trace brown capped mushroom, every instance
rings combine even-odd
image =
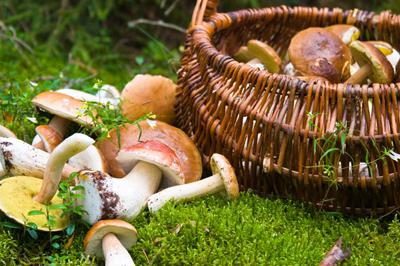
[[[282,63],[281,59],[274,49],[267,44],[261,41],[255,40],[250,40],[247,45],[248,49],[249,52],[255,56],[255,58],[259,59],[261,63],[265,66],[266,70],[271,73],[278,73],[281,71]]]
[[[380,51],[386,56],[387,56],[393,53],[393,48],[389,43],[382,41],[367,41],[366,43],[372,44],[375,47]]]
[[[355,41],[351,43],[350,48],[354,59],[361,68],[347,80],[346,83],[353,84],[361,84],[365,82],[368,77],[373,83],[390,83],[393,79],[394,75],[394,71],[392,66],[385,56],[375,47],[371,44],[364,42],[359,41]]]
[[[233,168],[227,159],[223,155],[217,154],[213,154],[210,159],[210,163],[213,175],[209,177],[192,183],[169,187],[149,197],[148,202],[148,207],[151,212],[156,212],[170,200],[181,201],[185,201],[206,195],[216,193],[222,191],[226,191],[228,198],[235,198],[239,196],[239,187],[235,173]]]
[[[85,102],[65,94],[59,92],[47,91],[39,94],[33,98],[32,103],[36,106],[50,113],[63,118],[73,121],[82,125],[92,125],[93,123],[91,118],[82,114],[82,111],[85,105]]]
[[[143,75],[138,75],[126,85],[121,94],[121,111],[124,116],[131,120],[135,120],[144,115],[149,113],[153,113],[156,115],[157,119],[172,124],[175,118],[174,108],[176,85],[169,79],[161,76]]]
[[[110,266],[122,265],[127,266],[134,266],[134,263],[127,250],[131,248],[137,241],[137,231],[132,225],[122,220],[112,219],[114,220],[102,220],[93,225],[86,235],[83,242],[86,255],[95,256],[101,259],[105,259],[105,265]]]
[[[335,34],[347,45],[348,45],[353,41],[357,40],[360,36],[360,30],[356,27],[352,25],[344,24],[335,24],[337,25],[333,25],[326,27],[325,28],[325,29]]]
[[[47,125],[40,125],[35,128],[35,130],[37,134],[41,140],[44,146],[45,151],[50,152],[51,152],[62,142],[63,138],[59,132],[51,126]]]
[[[333,83],[337,83],[348,78],[350,74],[350,70],[351,54],[349,49],[337,35],[323,28],[318,28],[312,27],[299,32],[292,38],[288,51],[290,60],[296,70],[303,76],[318,76],[326,78]]]
[[[235,53],[233,57],[238,61],[241,62],[245,62],[245,63],[250,61],[256,57],[251,53],[250,52],[247,46],[241,46],[237,52]]]
[[[183,178],[175,184],[182,184],[199,180],[202,174],[202,166],[200,154],[192,140],[181,130],[160,121],[155,121],[155,126],[150,124],[143,120],[139,125],[141,130],[136,125],[127,124],[119,128],[119,135],[117,130],[111,131],[108,138],[99,142],[96,144],[104,156],[108,168],[111,175],[115,177],[121,177],[125,176],[127,172],[131,170],[132,166],[129,160],[127,164],[125,164],[125,169],[116,159],[118,152],[122,149],[130,147],[139,143],[139,135],[142,142],[156,139],[172,149],[182,163]]]

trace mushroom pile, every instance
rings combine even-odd
[[[271,73],[279,73],[291,76],[295,76],[302,80],[310,82],[318,80],[329,83],[365,84],[376,83],[386,84],[400,81],[400,66],[399,62],[400,56],[399,52],[388,43],[383,41],[362,41],[358,40],[361,34],[360,30],[355,26],[343,24],[338,24],[325,27],[311,27],[297,33],[291,40],[285,60],[282,60],[272,47],[262,41],[256,40],[252,40],[248,41],[247,46],[240,47],[233,57],[237,60],[245,63],[252,67],[267,71]]]
[[[239,188],[233,168],[225,157],[215,153],[211,158],[212,176],[201,180],[203,167],[200,153],[191,139],[181,130],[172,126],[175,118],[174,107],[176,85],[170,80],[160,76],[138,75],[126,85],[121,94],[115,87],[105,86],[95,95],[68,88],[40,93],[33,98],[32,104],[41,110],[53,115],[48,124],[35,127],[36,135],[31,144],[18,139],[15,134],[5,127],[0,126],[0,210],[10,218],[23,225],[35,224],[39,231],[63,231],[69,224],[68,217],[63,215],[61,209],[50,209],[50,205],[63,205],[63,200],[58,194],[59,183],[76,173],[71,185],[83,188],[82,195],[73,202],[84,210],[82,220],[94,226],[89,230],[84,241],[85,253],[105,259],[106,265],[135,265],[127,250],[136,242],[137,234],[134,226],[120,219],[131,220],[147,207],[151,213],[158,211],[168,200],[183,201],[226,190],[228,198],[236,198],[239,194]],[[153,112],[159,120],[141,120],[134,124],[127,123],[108,132],[107,137],[96,142],[96,135],[87,136],[76,131],[80,128],[89,128],[102,121],[101,117],[88,116],[84,112],[87,102],[96,102],[118,111],[131,122]],[[50,227],[46,215],[29,215],[34,210],[47,211],[55,220]],[[264,45],[250,42],[251,51],[257,45]],[[264,62],[269,68],[277,67]]]

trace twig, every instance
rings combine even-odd
[[[325,255],[324,259],[320,262],[319,266],[333,266],[337,265],[338,262],[341,262],[349,257],[351,253],[349,247],[344,250],[342,248],[342,244],[343,240],[342,237],[340,237],[330,251]]]
[[[167,28],[180,32],[185,33],[186,31],[185,29],[175,24],[170,23],[162,21],[163,20],[150,20],[142,18],[141,18],[128,22],[128,27],[133,28],[137,26],[137,25],[144,24],[162,27]]]
[[[165,16],[168,16],[175,8],[177,4],[180,0],[175,0],[168,8],[164,13]]]

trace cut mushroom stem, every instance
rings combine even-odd
[[[59,183],[61,179],[61,174],[65,164],[69,158],[80,152],[84,150],[89,146],[94,143],[93,139],[83,134],[77,133],[64,140],[61,144],[57,146],[51,154],[46,166],[43,178],[42,186],[39,193],[33,199],[38,202],[43,204],[47,204],[53,198],[57,191]]]
[[[217,154],[213,154],[210,162],[213,175],[207,178],[191,183],[170,187],[150,196],[148,202],[148,207],[151,212],[155,213],[165,205],[169,200],[181,201],[185,201],[226,190],[227,194],[229,198],[236,198],[239,194],[239,188],[234,170],[227,159],[223,155]]]

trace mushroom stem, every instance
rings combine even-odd
[[[146,205],[147,200],[152,194],[156,192],[161,180],[162,172],[156,165],[142,161],[139,161],[131,171],[123,178],[114,178],[106,174],[99,171],[81,171],[79,177],[79,184],[85,188],[86,193],[84,199],[78,200],[78,204],[83,206],[86,211],[82,218],[88,223],[93,224],[99,220],[106,218],[116,217],[130,219],[135,218]],[[105,199],[108,201],[104,203],[98,200]],[[100,189],[96,184],[101,184]],[[103,207],[108,205],[108,208]]]
[[[77,133],[66,139],[59,145],[58,145],[50,155],[49,159],[47,162],[43,178],[42,186],[39,193],[34,198],[34,200],[40,203],[45,204],[49,203],[56,193],[58,188],[59,183],[61,179],[61,175],[65,164],[69,158],[82,151],[95,142],[93,139],[83,134]]]
[[[196,182],[180,185],[167,188],[149,197],[148,202],[148,207],[151,212],[156,212],[166,204],[169,200],[173,199],[176,201],[183,201],[191,199],[197,197],[206,196],[204,195],[215,193],[224,190],[224,184],[220,174],[214,174],[214,175]]]
[[[127,266],[133,266],[135,265],[130,255],[123,245],[121,243],[117,237],[112,233],[107,233],[102,240],[102,246],[103,252],[105,259],[105,265],[108,266],[122,265]]]
[[[344,83],[353,84],[360,84],[364,82],[368,77],[371,73],[372,70],[370,65],[369,64],[365,64]]]
[[[3,173],[0,173],[0,177],[6,174],[13,176],[22,175],[26,176],[30,176],[42,179],[43,177],[47,162],[50,156],[50,154],[44,151],[34,147],[23,141],[18,139],[10,138],[0,138],[0,162],[2,165],[4,170]],[[63,178],[68,177],[72,172],[76,172],[78,170],[70,165],[66,164],[63,170],[62,174]]]

